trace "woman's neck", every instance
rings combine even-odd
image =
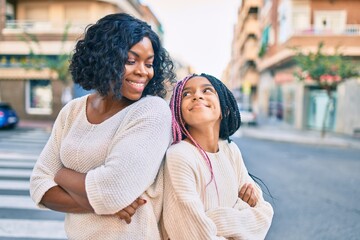
[[[95,94],[90,95],[87,100],[87,106],[86,111],[89,122],[93,123],[94,124],[98,124],[102,122],[111,117],[126,107],[133,103],[133,101],[131,101],[125,98],[120,99],[116,99],[112,96],[102,96],[97,93],[93,93]]]
[[[219,148],[218,146],[219,138],[219,128],[217,127],[208,127],[210,128],[203,129],[189,128],[189,132],[193,139],[207,152],[214,153],[218,152]],[[192,143],[190,139],[189,138],[185,139],[185,140],[191,143]]]

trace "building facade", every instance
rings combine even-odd
[[[115,1],[97,1],[93,0],[85,1],[55,0],[51,1],[39,0],[0,0],[0,101],[9,102],[19,114],[20,119],[35,120],[54,120],[65,102],[72,98],[72,94],[79,95],[83,94],[77,86],[70,86],[71,90],[58,80],[58,75],[49,69],[37,70],[24,68],[24,64],[28,59],[30,49],[37,54],[49,58],[65,53],[70,53],[73,49],[77,40],[81,37],[87,25],[95,22],[102,17],[108,14],[120,12],[126,12],[149,23],[162,39],[163,32],[160,22],[148,7],[143,5],[137,0]],[[28,36],[35,36],[37,40],[24,41],[24,33]],[[68,34],[65,40],[63,40],[65,30]]]
[[[223,77],[230,89],[232,89],[238,101],[246,108],[257,106],[257,88],[259,80],[259,74],[256,63],[258,58],[259,47],[259,43],[261,35],[259,18],[259,14],[262,6],[262,0],[243,0],[238,11],[237,21],[234,28],[234,35],[232,45],[231,59],[228,67],[226,71],[226,76]]]
[[[259,42],[258,58],[255,62],[256,70],[259,77],[257,84],[257,95],[256,108],[260,117],[267,118],[274,118],[287,123],[298,129],[309,129],[320,130],[324,120],[326,105],[328,99],[325,91],[315,84],[298,81],[294,76],[297,66],[294,60],[294,47],[304,52],[316,51],[320,42],[324,42],[324,53],[333,54],[337,49],[343,56],[356,62],[360,62],[360,16],[357,12],[360,7],[360,1],[356,0],[264,0],[261,9],[258,14],[261,31]],[[360,81],[356,79],[349,79],[340,84],[331,94],[336,98],[330,109],[326,124],[329,131],[351,135],[357,134],[360,130]],[[244,80],[236,80],[241,82]]]

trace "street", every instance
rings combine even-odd
[[[360,179],[360,150],[324,147],[259,140],[243,137],[233,137],[240,148],[249,172],[258,177],[266,184],[272,194],[273,200],[265,194],[265,198],[271,203],[274,208],[275,213],[272,225],[266,240],[280,240],[284,239],[297,240],[317,239],[331,240],[344,239],[351,240],[360,239],[360,208],[357,204],[360,200],[360,191],[359,187]],[[49,135],[45,130],[37,129],[19,129],[12,130],[0,130],[0,239],[66,239],[63,228],[64,214],[52,211],[37,209],[29,196],[28,187],[31,170],[37,158]]]
[[[273,207],[275,212],[272,226],[267,236],[267,240],[289,239],[294,240],[322,239],[327,240],[348,239],[360,239],[360,208],[358,204],[360,200],[360,190],[359,186],[360,180],[360,150],[323,147],[258,140],[247,138],[236,138],[234,140],[240,148],[249,172],[260,178],[265,182],[274,198],[273,201],[265,195]]]
[[[26,129],[18,128],[13,130],[0,130],[0,240],[6,240],[15,239],[19,240],[32,239],[66,239],[63,224],[64,214],[52,211],[37,208],[29,196],[29,179],[31,172],[36,160],[47,140],[50,134],[43,129]]]

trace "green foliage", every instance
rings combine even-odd
[[[302,53],[300,50],[295,48],[296,54],[294,58],[300,69],[298,72],[295,72],[295,76],[300,80],[305,80],[314,81],[321,87],[326,90],[328,97],[328,102],[326,106],[322,127],[321,136],[324,137],[326,130],[326,124],[329,113],[329,109],[333,103],[333,98],[331,94],[331,90],[343,81],[350,78],[359,76],[359,71],[356,65],[351,61],[343,57],[339,52],[338,47],[333,55],[327,55],[322,52],[324,46],[324,42],[320,42],[317,50],[315,53],[311,52],[307,54]]]
[[[311,52],[307,54],[302,53],[299,49],[294,48],[296,54],[294,58],[300,69],[298,72],[295,72],[295,76],[300,80],[311,80],[315,81],[322,87],[327,89],[327,88],[335,86],[341,82],[352,77],[356,77],[360,75],[356,65],[350,60],[346,59],[339,53],[337,48],[333,55],[327,55],[323,53],[324,42],[319,42],[318,48],[316,52]]]
[[[62,36],[61,43],[61,47],[59,50],[59,54],[55,56],[48,56],[41,54],[40,44],[38,38],[33,34],[26,32],[19,36],[19,39],[24,42],[28,45],[30,51],[26,61],[21,65],[26,69],[30,69],[41,70],[47,68],[56,73],[58,78],[64,85],[68,85],[71,80],[71,75],[68,69],[69,67],[69,60],[72,54],[64,52],[64,45],[68,38],[68,31],[70,26],[69,24],[65,26],[65,30]],[[33,50],[35,45],[38,49],[37,53]]]

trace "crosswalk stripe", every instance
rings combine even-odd
[[[38,159],[38,155],[28,154],[10,153],[0,152],[0,159],[9,160],[19,160],[32,161],[36,161]]]
[[[21,161],[5,160],[0,160],[0,168],[3,167],[15,167],[13,168],[19,167],[21,167],[28,168],[26,167],[33,168],[34,164],[34,162],[25,161]]]
[[[55,221],[51,220],[45,221],[30,220],[6,219],[0,219],[0,237],[22,237],[42,239],[67,239],[65,234],[63,221]]]
[[[29,190],[29,181],[25,181],[11,180],[0,180],[0,189],[13,190]]]
[[[46,209],[38,208],[29,196],[13,196],[9,195],[11,196],[0,196],[0,208],[12,208],[29,209],[44,210],[48,210]]]
[[[10,169],[0,169],[0,176],[14,176],[29,177],[31,175],[32,171],[33,170],[28,170],[20,169],[16,170]]]

